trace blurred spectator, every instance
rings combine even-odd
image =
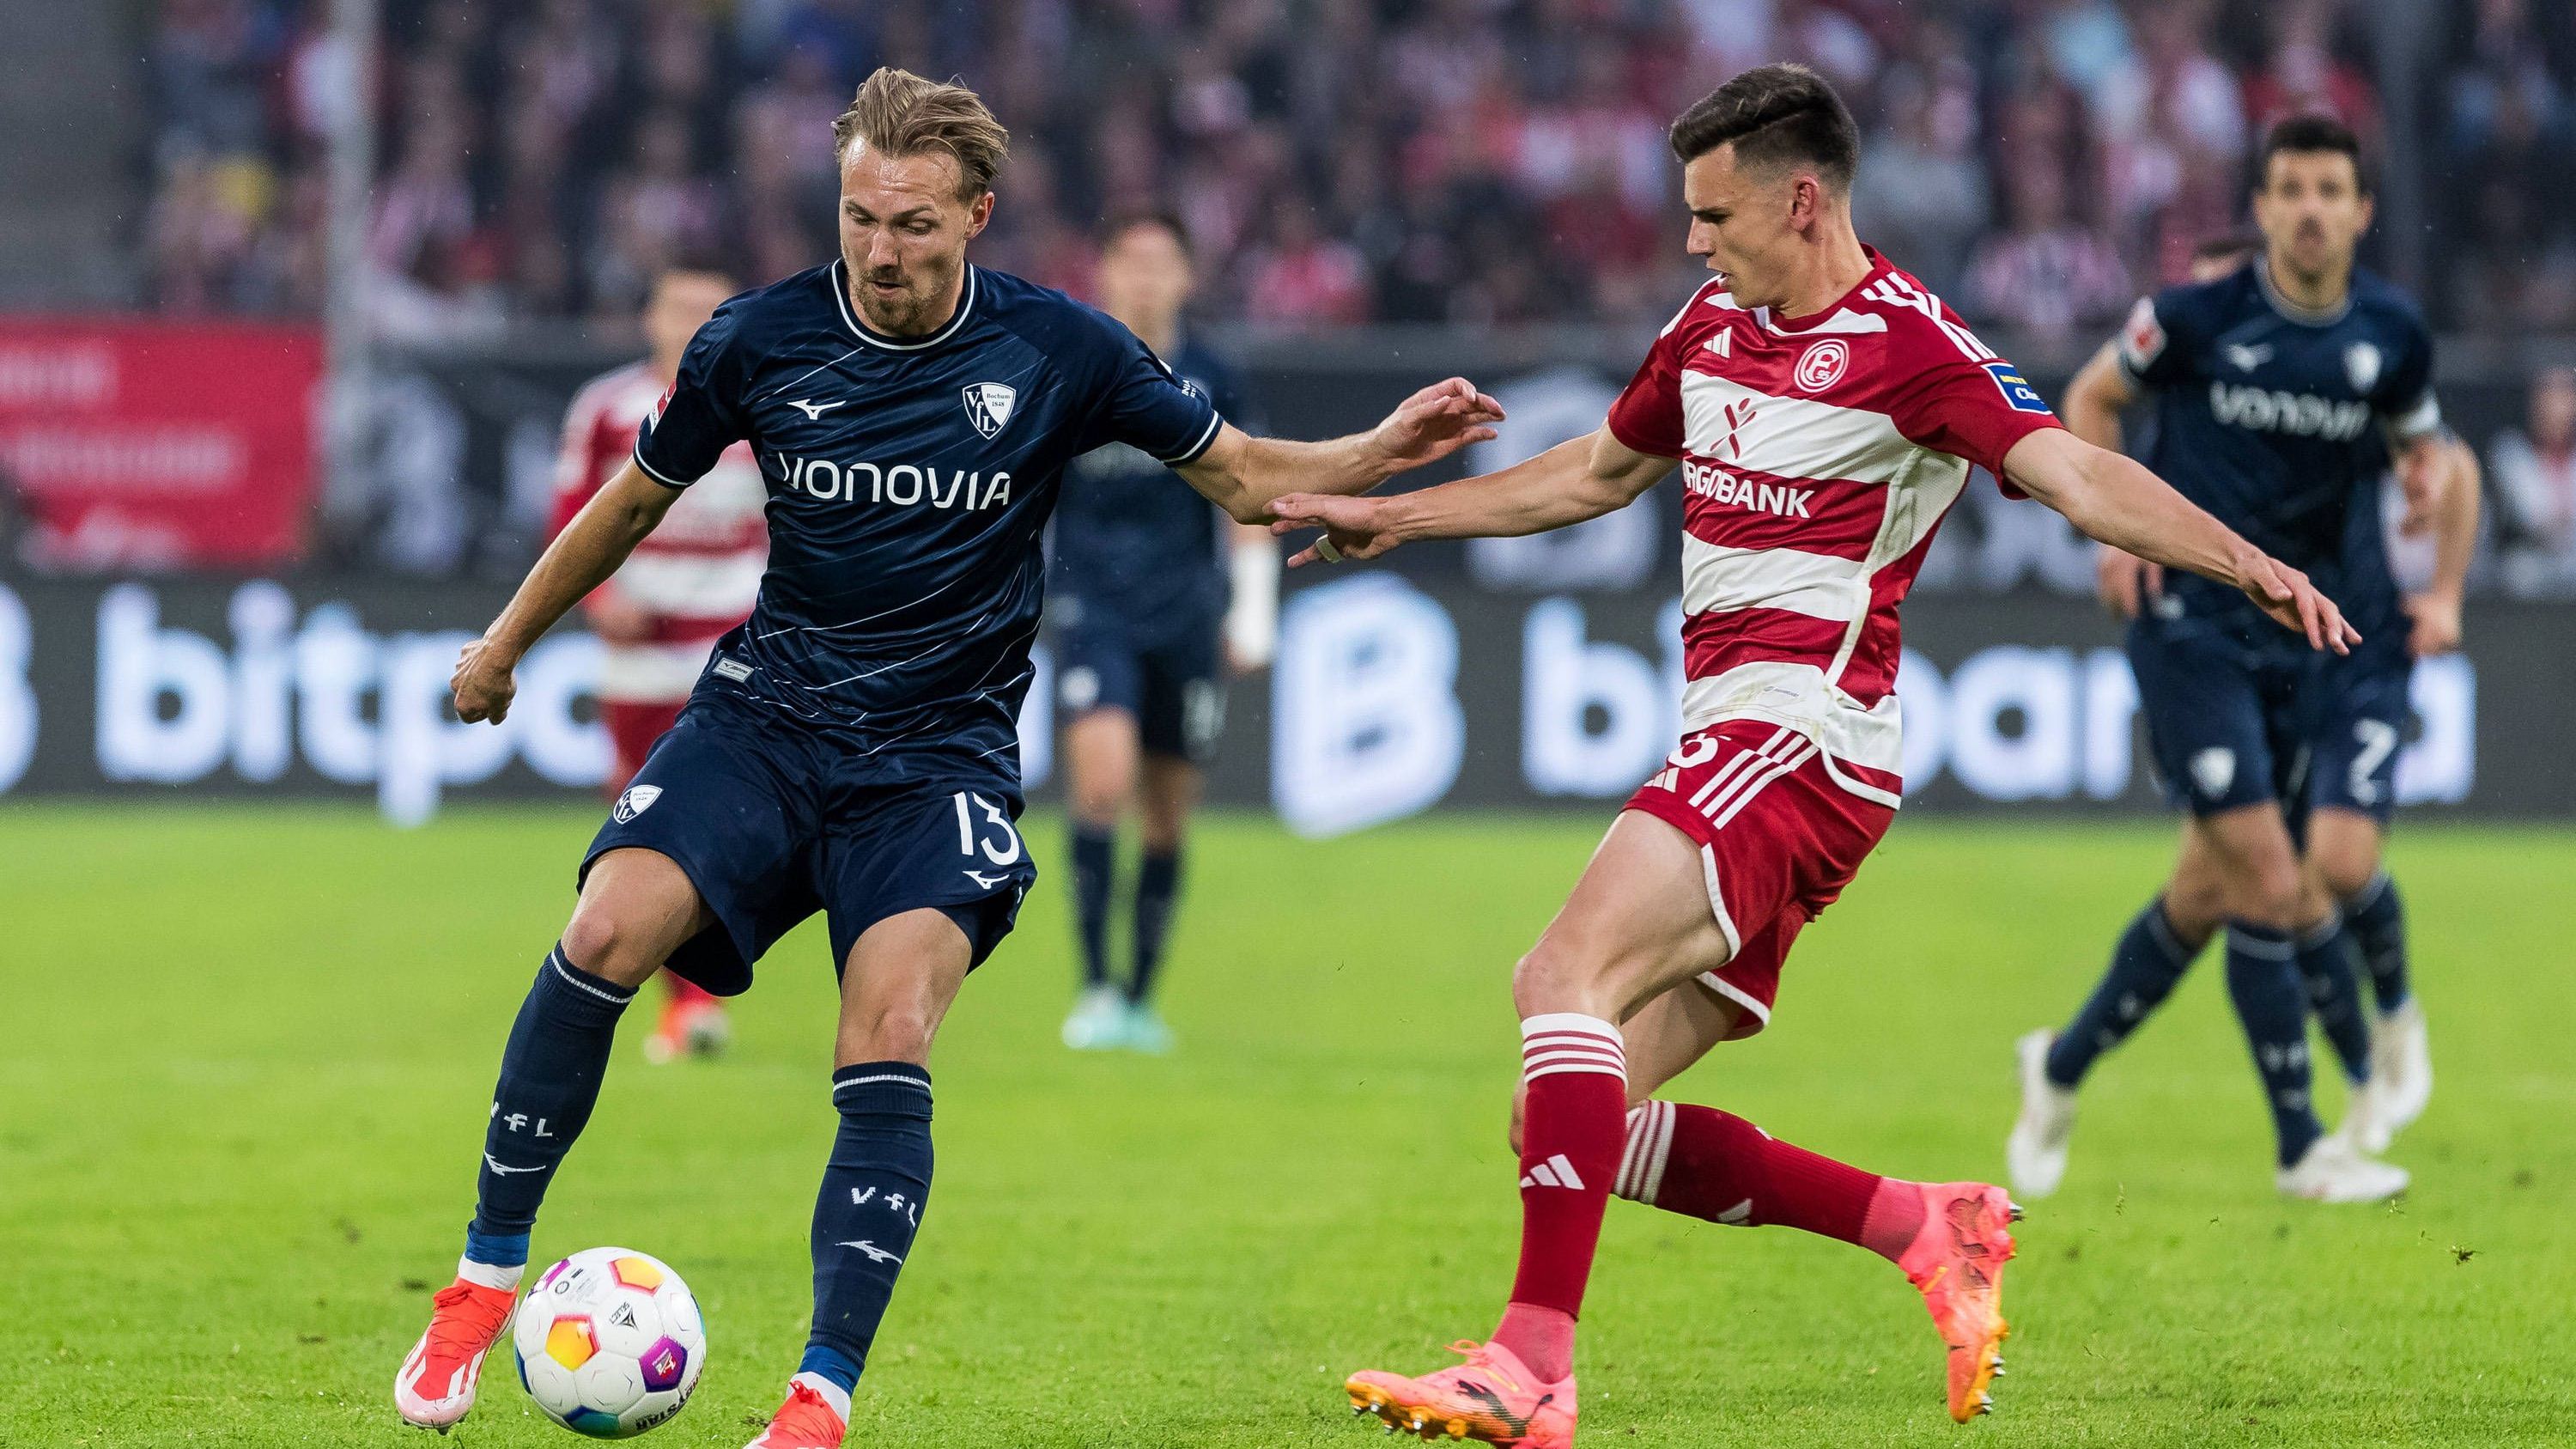
[[[2523,597],[2576,598],[2576,371],[2557,367],[2543,372],[2532,384],[2525,430],[2503,432],[2491,446],[2489,471],[2502,543],[2503,578],[2508,591]]]
[[[1354,324],[1368,319],[1369,296],[1367,276],[1358,251],[1349,244],[1323,235],[1314,210],[1298,198],[1282,195],[1271,208],[1268,240],[1245,257],[1244,314],[1252,321],[1299,327]]]
[[[1882,122],[1866,139],[1854,194],[1854,209],[1861,233],[1939,294],[1957,295],[1971,246],[1988,221],[1991,203],[1984,164],[1976,149],[1978,114],[1973,75],[1950,47],[1947,30],[1926,25],[1916,33],[1928,45],[1887,77],[1881,88]]]
[[[2134,298],[2117,254],[2098,232],[2077,224],[2069,209],[2069,181],[2058,151],[2041,150],[2024,154],[2005,170],[2007,227],[1981,243],[1969,270],[1964,302],[1970,316],[1998,321],[2061,341],[2116,317]]]
[[[2472,0],[2455,8],[2442,88],[2441,144],[2434,179],[2443,203],[2434,213],[2450,263],[2443,272],[2452,317],[2471,326],[2498,331],[2564,325],[2576,320],[2576,257],[2570,254],[2570,180],[2566,34],[2545,29],[2529,0]]]

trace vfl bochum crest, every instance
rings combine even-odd
[[[2357,392],[2368,393],[2380,374],[2382,362],[2381,350],[2369,342],[2357,342],[2346,348],[2344,356],[2348,377]]]
[[[1015,407],[1016,391],[1012,386],[998,383],[987,382],[970,385],[963,389],[964,405],[970,421],[980,435],[987,439],[993,438],[1007,423]]]
[[[662,794],[661,787],[649,785],[634,785],[625,791],[614,804],[612,815],[615,821],[621,824],[630,822],[649,808]]]

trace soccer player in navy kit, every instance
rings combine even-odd
[[[1085,989],[1062,1029],[1065,1043],[1077,1049],[1170,1050],[1172,1037],[1151,1003],[1167,927],[1181,881],[1186,825],[1223,726],[1227,678],[1266,665],[1275,639],[1279,554],[1268,528],[1232,524],[1152,457],[1120,442],[1081,455],[1068,471],[1054,526],[1048,617],[1055,628],[1075,910]],[[1234,424],[1252,430],[1259,426],[1232,369],[1182,328],[1182,312],[1195,282],[1186,234],[1176,217],[1146,212],[1109,226],[1097,275],[1098,300]],[[1141,839],[1130,914],[1130,970],[1114,985],[1108,950],[1117,831],[1131,807],[1139,818]]]
[[[621,1010],[664,965],[722,995],[742,991],[766,947],[818,909],[827,915],[842,999],[831,1094],[841,1122],[812,1221],[815,1309],[804,1361],[755,1449],[833,1449],[843,1441],[854,1386],[925,1206],[931,1176],[929,1043],[965,976],[1007,932],[1035,874],[1020,835],[1016,727],[1041,600],[1041,534],[1071,459],[1112,440],[1153,455],[1241,522],[1292,490],[1355,493],[1491,435],[1500,408],[1458,378],[1420,391],[1369,433],[1317,444],[1254,439],[1231,427],[1120,324],[1056,292],[968,264],[964,251],[989,220],[1008,135],[972,91],[881,68],[834,125],[841,184],[839,258],[726,304],[691,343],[671,392],[645,423],[634,460],[561,533],[491,629],[464,651],[451,686],[463,720],[502,719],[523,652],[602,579],[731,443],[749,440],[769,483],[770,561],[751,620],[721,641],[679,723],[657,746],[587,852],[578,903],[511,1029],[486,1133],[476,1211],[457,1276],[396,1378],[397,1407],[410,1423],[445,1429],[471,1409],[483,1358],[506,1330],[543,1189],[591,1112]]]
[[[2393,801],[2394,754],[2405,717],[2410,630],[2384,555],[2377,494],[2393,448],[2415,527],[2439,521],[2447,540],[2475,499],[2461,499],[2431,388],[2432,343],[2412,303],[2352,262],[2371,209],[2353,134],[2331,119],[2282,121],[2266,138],[2254,211],[2266,243],[2262,258],[2150,298],[2068,389],[2068,426],[2116,443],[2119,410],[2145,392],[2155,399],[2151,466],[2260,545],[2307,569],[2365,638],[2349,657],[2328,662],[2275,649],[2232,604],[2188,578],[2164,582],[2107,559],[2106,592],[2133,600],[2129,648],[2159,776],[2193,818],[2172,880],[2128,926],[2101,984],[2066,1029],[2021,1040],[2024,1109],[2007,1146],[2017,1193],[2044,1197],[2062,1178],[2077,1085],[2099,1055],[2134,1032],[2222,923],[2228,928],[2227,980],[2274,1117],[2280,1190],[2320,1201],[2369,1201],[2403,1190],[2405,1171],[2369,1157],[2387,1084],[2372,1087],[2371,1041],[2352,977],[2354,937],[2368,950],[2384,925],[2358,909],[2348,931],[2335,895],[2353,896],[2351,842],[2364,839],[2375,876],[2378,832]],[[2311,1105],[2305,988],[2357,1092],[2345,1130],[2326,1134]],[[2416,648],[2441,631],[2418,620]]]

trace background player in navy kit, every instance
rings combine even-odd
[[[929,1043],[965,976],[1007,932],[1034,873],[1018,833],[1017,723],[1042,596],[1041,537],[1064,467],[1093,446],[1121,440],[1180,470],[1193,487],[1246,523],[1291,490],[1354,493],[1489,436],[1501,410],[1459,378],[1422,390],[1369,433],[1317,444],[1254,439],[1229,426],[1124,327],[1059,293],[968,264],[965,248],[989,221],[1008,135],[972,91],[881,68],[834,126],[841,187],[839,258],[726,304],[689,345],[674,388],[644,424],[635,457],[552,543],[501,617],[463,653],[451,686],[463,720],[502,719],[524,651],[614,568],[730,444],[749,440],[770,485],[771,559],[751,621],[724,637],[678,724],[657,746],[591,846],[572,920],[540,970],[506,1045],[460,1272],[396,1377],[397,1407],[411,1423],[445,1428],[471,1408],[482,1360],[508,1323],[543,1190],[591,1112],[623,1006],[664,965],[723,995],[743,990],[765,949],[805,916],[826,912],[842,997],[831,1095],[842,1122],[813,1216],[814,1320],[800,1371],[755,1449],[836,1449],[847,1429],[848,1401],[916,1230],[931,1180]]]
[[[1074,896],[1085,989],[1062,1031],[1068,1047],[1167,1052],[1171,1037],[1150,997],[1182,873],[1186,826],[1223,725],[1227,678],[1267,664],[1275,638],[1280,556],[1268,528],[1231,523],[1151,457],[1115,442],[1083,455],[1069,468],[1054,526],[1048,617],[1055,626]],[[1097,277],[1097,299],[1235,425],[1257,431],[1259,423],[1231,368],[1183,330],[1182,316],[1195,282],[1186,235],[1177,217],[1151,212],[1121,219],[1106,229]],[[1108,952],[1117,832],[1131,808],[1139,819],[1141,842],[1132,888],[1129,972],[1113,985]]]
[[[2366,1152],[2380,1152],[2428,1105],[2433,1076],[2423,1010],[2412,990],[2402,903],[2382,860],[2382,837],[2394,809],[2397,745],[2411,714],[2409,700],[2414,660],[2455,651],[2461,643],[2462,595],[2479,533],[2483,470],[2467,442],[2446,432],[2441,439],[2443,478],[2432,530],[2430,568],[2411,592],[2403,592],[2384,532],[2387,520],[2367,494],[2356,500],[2346,524],[2346,567],[2373,579],[2359,594],[2381,605],[2403,593],[2404,620],[2373,619],[2374,637],[2322,668],[2304,712],[2306,750],[2285,807],[2300,856],[2308,915],[2339,909],[2378,1009],[2370,1042],[2369,1089],[2355,1123],[2355,1139]],[[2116,550],[2104,549],[2098,588],[2107,607],[2132,620],[2162,596],[2162,568]],[[2221,865],[2187,830],[2171,891],[2211,902],[2222,889]],[[2217,240],[2196,250],[2192,276],[2199,283],[2235,273],[2261,249],[2260,237]],[[2348,975],[2311,978],[2309,988],[2329,993],[2319,1012],[2340,1016],[2354,983]],[[2385,587],[2376,582],[2375,569],[2390,574]]]
[[[2260,545],[2307,569],[2353,620],[2377,664],[2343,677],[2271,646],[2232,605],[2187,579],[2156,590],[2132,622],[2129,648],[2160,776],[2193,817],[2174,877],[2123,934],[2104,980],[2063,1033],[2036,1032],[2021,1041],[2024,1106],[2008,1147],[2017,1192],[2045,1196],[2062,1177],[2077,1085],[2100,1053],[2124,1039],[2166,995],[2220,924],[2228,926],[2228,984],[2274,1115],[2282,1191],[2323,1200],[2369,1200],[2402,1190],[2407,1174],[2365,1154],[2375,1092],[2359,1089],[2344,1132],[2325,1134],[2312,1107],[2302,981],[2357,1089],[2371,1077],[2369,1033],[2352,984],[2352,943],[2333,898],[2310,882],[2293,828],[2308,784],[2320,821],[2361,812],[2354,790],[2387,798],[2396,736],[2390,722],[2379,757],[2359,761],[2337,742],[2383,735],[2360,722],[2404,710],[2405,630],[2379,531],[2378,486],[2394,444],[2413,528],[2463,507],[2445,486],[2452,462],[2431,390],[2431,342],[2403,294],[2352,265],[2371,207],[2352,133],[2329,119],[2294,118],[2266,137],[2254,207],[2266,254],[2213,280],[2174,288],[2140,304],[2123,336],[2103,349],[2068,389],[2067,423],[2083,435],[2116,444],[2119,411],[2145,392],[2155,396],[2151,465]],[[2392,693],[2384,684],[2390,657],[2402,666]]]

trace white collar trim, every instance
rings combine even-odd
[[[832,266],[832,281],[834,296],[844,323],[859,340],[871,346],[891,351],[921,351],[937,346],[953,337],[964,325],[971,315],[978,292],[978,269],[971,263],[966,264],[966,277],[957,308],[950,321],[929,337],[914,341],[899,340],[873,331],[862,324],[852,310],[847,285],[848,275],[845,260],[836,258]]]
[[[2352,290],[2348,278],[2344,296],[2334,307],[2322,310],[2304,308],[2290,301],[2277,289],[2269,269],[2268,258],[2257,257],[2252,263],[2260,291],[2271,308],[2286,320],[2302,325],[2318,327],[2329,326],[2342,320],[2352,308]]]

